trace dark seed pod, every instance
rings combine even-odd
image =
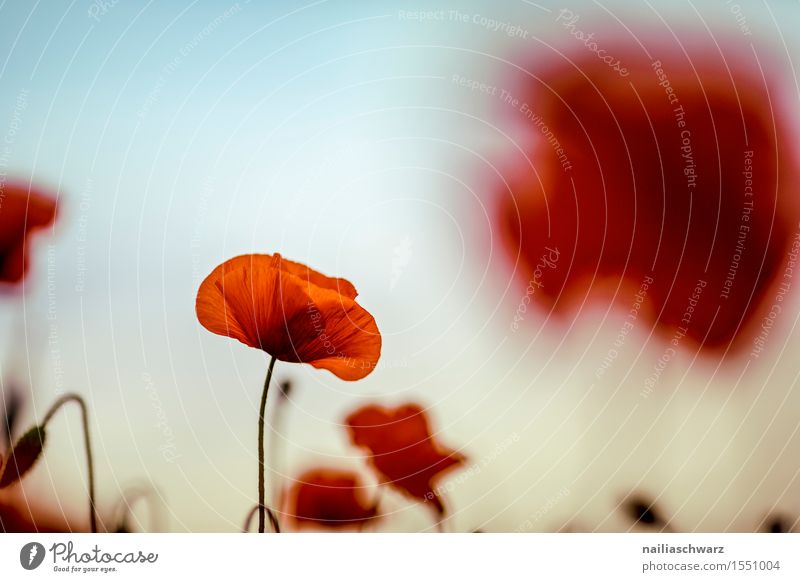
[[[33,467],[40,456],[43,450],[45,439],[45,428],[36,426],[32,428],[28,431],[19,439],[10,452],[5,464],[0,480],[0,489],[5,488],[17,482]]]
[[[632,521],[646,527],[662,528],[668,524],[654,503],[639,495],[633,495],[623,502],[622,509]]]
[[[280,394],[281,398],[289,398],[293,386],[291,381],[287,379],[279,384]]]

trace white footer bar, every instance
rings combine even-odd
[[[41,534],[4,534],[0,536],[0,580],[197,580],[222,575],[234,580],[280,581],[317,580],[324,582],[372,580],[381,581],[426,582],[430,580],[612,580],[616,582],[632,580],[748,580],[767,581],[800,580],[800,534],[334,534]]]

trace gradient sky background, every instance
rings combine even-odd
[[[682,528],[751,530],[774,504],[794,516],[800,514],[796,378],[796,296],[772,334],[768,351],[733,390],[741,369],[723,371],[684,352],[667,370],[654,397],[644,401],[637,394],[664,347],[641,329],[601,382],[593,374],[619,329],[626,310],[588,309],[568,332],[545,324],[547,313],[528,313],[519,332],[509,329],[526,284],[513,277],[514,263],[492,236],[493,186],[513,155],[520,128],[509,127],[498,99],[457,85],[455,74],[504,88],[518,69],[561,50],[583,49],[554,21],[558,10],[568,6],[603,41],[603,25],[617,19],[638,32],[684,26],[773,49],[779,65],[798,72],[800,8],[795,2],[746,3],[742,8],[754,36],[744,38],[728,3],[645,2],[632,9],[625,3],[447,2],[443,3],[343,2],[151,2],[145,5],[122,0],[97,13],[98,3],[0,2],[0,130],[11,150],[4,172],[60,192],[62,211],[56,228],[36,239],[36,262],[23,298],[0,296],[4,382],[13,377],[34,386],[35,401],[24,418],[43,413],[56,394],[73,389],[89,396],[92,409],[101,511],[109,512],[127,485],[151,482],[163,496],[166,507],[157,527],[178,531],[234,531],[255,499],[257,405],[267,361],[264,354],[202,330],[193,312],[196,287],[215,265],[236,254],[275,251],[356,283],[362,304],[374,314],[384,336],[383,358],[375,373],[352,385],[305,366],[278,364],[277,378],[293,378],[296,387],[277,442],[283,450],[277,472],[289,476],[318,463],[363,467],[339,423],[347,412],[364,401],[400,402],[411,399],[429,406],[441,440],[469,456],[475,470],[452,474],[446,481],[455,530],[626,529],[630,525],[614,507],[632,489],[656,497]],[[84,464],[76,413],[60,416],[50,433],[46,459],[26,482],[26,491],[53,499],[81,518]],[[427,509],[390,494],[384,507],[395,514],[384,529],[431,528]],[[528,37],[508,36],[481,23],[481,16],[521,27]],[[401,13],[444,7],[445,18],[420,22]],[[797,86],[789,75],[787,99],[798,105]]]

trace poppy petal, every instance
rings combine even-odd
[[[656,38],[646,54],[637,43],[619,44],[608,49],[624,58],[628,74],[622,78],[589,53],[546,66],[520,88],[526,106],[514,111],[514,124],[531,129],[538,143],[527,149],[536,167],[536,176],[529,169],[532,160],[519,158],[520,172],[509,180],[511,196],[503,196],[501,226],[512,257],[520,257],[524,280],[536,282],[535,303],[558,314],[572,314],[597,289],[618,288],[614,300],[629,306],[631,298],[626,289],[648,285],[643,313],[665,338],[687,338],[705,353],[743,347],[751,336],[743,331],[759,324],[768,296],[775,294],[800,218],[793,191],[800,169],[792,128],[797,118],[783,103],[781,88],[770,71],[748,51],[716,45],[659,43]]]
[[[237,296],[251,288],[253,283],[248,284],[245,279],[247,266],[252,264],[253,257],[239,256],[221,264],[212,271],[201,284],[197,294],[196,311],[200,323],[208,330],[216,334],[231,337],[253,347],[260,347],[251,343],[250,336],[242,324],[252,319],[252,315],[241,318],[241,314],[234,311],[228,300],[229,297]],[[240,277],[232,276],[236,274]]]
[[[356,302],[339,296],[335,297],[328,293],[317,292],[315,306],[324,318],[324,334],[316,338],[315,358],[308,354],[308,363],[317,368],[326,369],[345,380],[357,380],[367,376],[375,367],[381,354],[382,340],[374,318]]]
[[[357,292],[353,284],[345,279],[329,277],[311,269],[306,265],[288,260],[277,254],[280,259],[280,267],[283,271],[309,282],[318,287],[335,291],[340,294],[353,299],[357,298]]]
[[[31,232],[48,226],[54,222],[57,212],[57,204],[56,200],[24,185],[4,184],[0,190],[0,282],[17,283],[23,279],[28,269],[27,238]]]
[[[320,468],[307,471],[297,478],[291,489],[289,497],[290,505],[287,511],[299,529],[305,524],[337,529],[343,529],[354,526],[360,526],[377,517],[377,508],[367,497],[358,474],[345,470],[330,468]]]
[[[431,434],[426,414],[423,408],[415,404],[408,404],[393,408],[371,405],[364,406],[350,414],[345,420],[353,443],[368,450],[370,464],[375,470],[380,482],[394,487],[420,501],[429,502],[437,514],[442,515],[445,509],[435,483],[445,472],[464,463],[467,459],[461,454],[437,443]]]
[[[360,380],[374,369],[380,355],[381,337],[373,317],[353,299],[357,294],[352,284],[343,279],[331,278],[316,272],[305,266],[282,258],[279,254],[271,255],[254,254],[235,257],[217,267],[203,282],[198,291],[196,309],[199,322],[213,333],[234,338],[251,347],[263,350],[282,361],[308,363],[319,369],[326,369],[345,380]]]

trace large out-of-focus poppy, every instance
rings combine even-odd
[[[51,225],[55,221],[57,204],[55,199],[45,195],[39,191],[25,186],[13,184],[1,184],[0,189],[0,283],[19,283],[24,277],[28,268],[28,237],[31,232]]]
[[[781,88],[767,58],[760,62],[751,50],[729,50],[716,43],[688,42],[657,46],[644,34],[634,42],[603,45],[604,54],[622,62],[619,72],[583,46],[569,58],[541,67],[519,88],[519,106],[511,108],[518,124],[529,128],[538,144],[527,151],[531,159],[513,180],[502,205],[502,223],[512,256],[520,258],[524,277],[530,281],[536,303],[559,312],[581,303],[594,288],[619,290],[615,298],[624,306],[636,303],[634,295],[643,289],[649,309],[643,310],[661,331],[679,341],[686,335],[700,346],[724,349],[733,344],[740,331],[779,296],[785,261],[798,237],[798,150]]]
[[[364,406],[351,413],[345,421],[353,443],[368,450],[370,463],[375,468],[382,483],[390,485],[418,500],[430,503],[437,513],[443,514],[445,509],[435,483],[442,474],[464,463],[465,457],[459,453],[449,449],[436,442],[431,434],[427,417],[423,408],[415,404],[407,404],[392,408],[375,405]]]
[[[373,317],[355,301],[357,293],[353,285],[344,279],[327,277],[301,264],[287,260],[277,253],[273,255],[254,254],[235,257],[219,265],[202,283],[197,294],[196,309],[199,322],[211,332],[234,338],[249,346],[263,350],[279,360],[307,363],[317,368],[326,369],[345,380],[356,380],[364,377],[374,369],[381,352],[381,337]]]
[[[335,529],[359,528],[377,517],[377,509],[374,502],[370,501],[357,473],[345,470],[330,468],[318,468],[307,471],[298,477],[291,488],[288,495],[289,506],[287,510],[288,516],[297,528],[313,526]]]
[[[0,495],[0,532],[11,533],[38,533],[77,532],[82,530],[73,526],[67,517],[56,513],[43,507],[42,504],[18,492]]]

